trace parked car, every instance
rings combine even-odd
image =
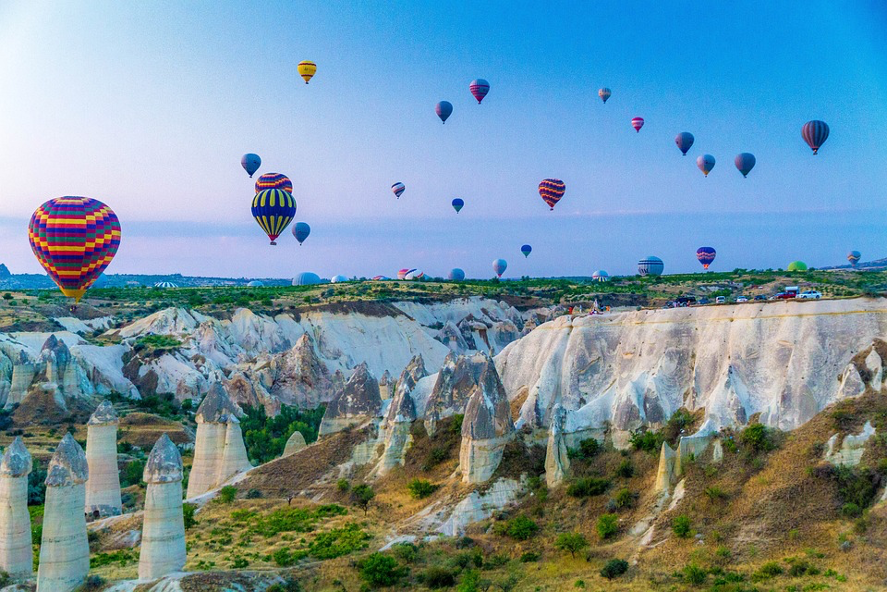
[[[775,295],[773,299],[780,300],[784,300],[797,298],[798,294],[794,292],[780,292]]]
[[[703,297],[699,299],[698,298],[697,304],[701,305],[705,305],[710,304],[711,301],[707,298]]]
[[[758,301],[766,301],[767,299],[768,298],[764,295],[756,295],[753,300]]]
[[[747,297],[743,296],[739,296],[736,300],[737,303],[746,302],[748,302],[749,299]]]
[[[800,293],[796,298],[805,299],[822,299],[822,294],[818,291],[813,290],[809,290]]]
[[[719,296],[717,297],[716,298],[716,304],[725,304],[726,302],[726,297],[724,296]]]

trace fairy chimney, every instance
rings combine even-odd
[[[6,450],[0,460],[0,570],[16,577],[31,577],[33,570],[33,556],[30,517],[27,506],[28,498],[28,476],[32,468],[32,460],[20,437],[16,437]]]
[[[97,512],[103,516],[119,515],[122,511],[122,507],[118,465],[117,460],[117,431],[119,419],[111,403],[106,400],[100,404],[88,421],[86,455],[89,468],[89,478],[86,484],[86,513],[91,514]]]
[[[218,484],[219,475],[226,460],[225,455],[228,430],[228,416],[236,416],[237,410],[231,402],[220,383],[213,383],[198,409],[195,417],[197,425],[193,462],[188,485],[187,498],[198,496],[214,489]],[[239,424],[236,431],[239,433]]]
[[[186,559],[186,548],[182,494],[183,465],[179,450],[166,434],[163,434],[155,444],[148,458],[143,475],[143,479],[147,485],[138,572],[140,580],[153,580],[183,569]]]
[[[225,424],[225,438],[222,456],[216,480],[216,486],[220,486],[235,475],[252,468],[247,453],[239,421],[232,412],[223,417]]]

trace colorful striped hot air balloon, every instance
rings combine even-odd
[[[611,95],[611,90],[608,88],[604,87],[600,89],[599,89],[598,93],[599,97],[603,100],[604,105],[610,97]]]
[[[497,259],[492,262],[492,266],[494,271],[497,275],[498,278],[501,278],[502,274],[506,271],[507,267],[507,262],[503,259]]]
[[[823,121],[819,120],[810,120],[802,128],[802,136],[812,150],[814,155],[818,154],[818,150],[827,139],[830,131],[829,126]]]
[[[597,282],[605,282],[609,280],[609,274],[604,270],[596,270],[592,275],[592,279]]]
[[[747,177],[747,174],[752,170],[756,163],[756,160],[754,155],[750,153],[741,153],[735,157],[734,162],[736,167],[743,175],[743,177]]]
[[[121,228],[118,218],[108,206],[99,201],[87,197],[65,196],[48,201],[39,207],[32,215],[29,226],[29,239],[32,250],[40,263],[65,296],[73,298],[78,303],[87,290],[99,277],[115,256],[121,240]]]
[[[469,89],[471,93],[480,105],[485,96],[487,95],[490,89],[489,83],[484,79],[476,79],[470,83]]]
[[[441,101],[436,104],[435,111],[436,113],[444,124],[448,118],[452,114],[453,108],[451,103],[447,101]]]
[[[279,189],[267,189],[256,194],[252,203],[251,211],[258,224],[269,237],[271,245],[276,245],[276,240],[285,229],[292,221],[297,209],[296,202],[290,192]]]
[[[460,198],[456,198],[452,200],[452,206],[455,210],[458,213],[464,206],[464,202],[465,201]]]
[[[316,72],[317,68],[315,63],[311,61],[306,60],[299,63],[297,67],[298,72],[300,76],[304,79],[307,85]]]
[[[306,240],[309,235],[311,230],[309,225],[304,222],[297,222],[293,227],[292,232],[294,236],[300,245]]]
[[[697,167],[703,172],[705,177],[707,177],[711,170],[712,170],[716,163],[715,157],[708,154],[697,156]]]
[[[261,167],[261,159],[258,154],[248,153],[243,155],[241,162],[242,166],[248,174],[251,179],[253,174]]]
[[[861,252],[854,250],[848,253],[847,259],[853,267],[856,267],[861,257]]]
[[[291,180],[286,176],[282,174],[273,172],[261,175],[255,184],[255,190],[257,194],[262,191],[268,189],[280,189],[292,193],[293,186]]]
[[[696,254],[698,261],[702,264],[704,269],[707,270],[716,257],[716,250],[711,247],[701,247],[697,249]]]
[[[520,251],[524,254],[525,258],[529,256],[529,255],[532,251],[532,247],[528,244],[523,244],[525,245],[522,245]]]
[[[405,269],[398,270],[397,277],[399,280],[403,280],[406,276],[406,275],[412,270],[407,268]]]
[[[398,198],[404,193],[405,189],[405,185],[401,182],[395,182],[391,187],[393,194]]]
[[[555,206],[565,194],[565,185],[563,181],[558,179],[548,178],[540,182],[538,189],[540,195],[547,205],[553,210]]]
[[[680,132],[675,138],[675,142],[677,146],[682,153],[685,157],[687,153],[692,146],[695,140],[693,134],[686,132]]]
[[[631,123],[632,126],[638,133],[644,124],[645,123],[643,118],[639,117],[636,117],[632,118]]]

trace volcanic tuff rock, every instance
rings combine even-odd
[[[188,484],[187,497],[191,498],[213,490],[233,475],[241,470],[249,467],[239,423],[236,418],[242,411],[231,402],[221,384],[215,382],[198,408],[195,417],[197,428],[192,466]]]
[[[545,463],[545,474],[548,487],[553,488],[560,484],[568,474],[570,466],[570,462],[568,454],[568,448],[563,433],[566,417],[566,410],[557,404],[553,410],[549,431]]]
[[[267,364],[269,370],[271,383],[269,387],[270,393],[288,405],[294,405],[305,408],[314,408],[323,403],[329,402],[335,394],[329,370],[316,353],[313,342],[308,334],[303,334],[292,348],[281,354],[273,356]]]
[[[361,363],[355,370],[342,391],[337,394],[327,407],[319,429],[319,435],[322,436],[343,430],[352,425],[358,425],[380,416],[382,405],[378,382],[369,372],[366,363]]]
[[[110,401],[104,400],[88,420],[86,457],[90,471],[86,487],[86,512],[91,514],[97,511],[103,516],[116,515],[122,513],[122,507],[117,456],[117,439],[118,417]]]
[[[296,453],[303,449],[307,446],[305,439],[301,432],[295,430],[287,440],[282,457],[285,457]]]
[[[16,437],[6,449],[0,461],[0,569],[16,577],[30,577],[33,571],[33,557],[30,515],[27,507],[28,501],[28,476],[32,468],[32,460],[20,437]]]
[[[384,450],[378,465],[374,468],[377,475],[383,475],[398,465],[403,465],[405,461],[404,455],[412,442],[411,423],[417,419],[416,407],[412,395],[412,391],[420,380],[428,375],[421,355],[417,355],[410,362],[401,374],[397,384],[394,397],[389,404],[385,418],[382,424],[382,432],[381,439],[384,443]]]
[[[222,381],[231,401],[239,406],[262,407],[269,418],[275,416],[280,412],[281,404],[279,399],[269,393],[259,381],[251,381],[243,372],[235,371],[229,379]]]
[[[424,411],[426,429],[429,434],[433,434],[439,420],[456,414],[463,413],[485,367],[492,363],[487,355],[480,353],[469,356],[451,354],[446,357],[443,366],[438,373],[432,390],[426,401],[421,402],[419,408]]]
[[[147,484],[139,563],[139,580],[154,580],[172,572],[181,571],[186,561],[186,546],[183,516],[182,487],[183,472],[182,459],[178,449],[165,433],[160,437],[150,453],[144,470],[143,479]]]
[[[491,478],[501,460],[506,443],[514,435],[514,430],[509,403],[503,386],[494,365],[490,362],[484,369],[466,407],[462,427],[462,440],[460,448],[460,470],[462,474],[462,481],[468,483],[481,483]]]

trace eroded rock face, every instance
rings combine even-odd
[[[381,411],[382,405],[378,382],[369,372],[366,364],[361,364],[355,369],[354,373],[345,385],[343,390],[332,400],[326,410],[319,429],[320,437],[343,430],[352,425],[358,425],[378,417]]]
[[[183,569],[186,559],[186,546],[183,516],[182,491],[183,466],[181,456],[178,449],[165,433],[157,442],[149,455],[144,472],[143,478],[147,485],[139,564],[139,579],[144,580],[152,580]]]
[[[462,481],[466,483],[479,483],[490,479],[501,461],[505,446],[514,433],[514,426],[511,419],[510,407],[504,389],[494,365],[490,363],[485,368],[474,391],[470,397],[462,424],[462,442],[460,448],[460,470],[462,474]]]
[[[45,483],[46,487],[60,487],[84,484],[89,476],[88,462],[84,451],[69,432],[67,432],[54,452],[50,462]]]
[[[275,416],[280,412],[281,404],[279,399],[267,392],[260,382],[252,381],[243,373],[238,371],[233,373],[229,379],[222,381],[231,401],[240,406],[263,407],[268,418]]]
[[[33,558],[30,517],[27,506],[28,496],[28,476],[32,468],[32,460],[20,437],[16,437],[6,449],[0,461],[0,569],[17,578],[30,577],[33,571]]]
[[[188,484],[187,497],[191,498],[213,490],[238,473],[250,467],[237,417],[241,412],[238,407],[231,402],[221,384],[214,383],[196,412],[197,429],[194,452],[194,458]]]
[[[868,420],[859,434],[849,434],[844,437],[839,446],[838,445],[839,434],[837,433],[831,436],[827,443],[827,448],[824,454],[824,459],[833,465],[858,466],[865,451],[865,446],[870,439],[875,435],[876,429]]]
[[[305,439],[301,432],[297,431],[294,431],[287,441],[282,457],[285,457],[296,453],[303,449],[307,446]]]
[[[86,502],[85,513],[92,514],[97,511],[103,516],[119,515],[122,511],[122,507],[117,456],[117,441],[118,417],[110,401],[104,400],[88,420],[86,457],[90,470],[86,488]]]
[[[385,475],[396,466],[405,464],[405,454],[412,442],[411,425],[417,418],[416,404],[411,394],[420,380],[428,375],[421,355],[416,355],[403,371],[397,383],[396,392],[389,406],[384,420],[382,424],[382,433],[381,438],[384,443],[384,450],[375,471],[376,475]]]
[[[292,348],[281,355],[275,356],[268,365],[273,375],[273,382],[270,388],[270,393],[288,405],[294,405],[305,408],[314,408],[323,403],[329,402],[335,395],[335,386],[327,367],[316,354],[313,343],[308,334],[303,334]]]
[[[457,414],[463,413],[485,367],[491,363],[490,358],[481,352],[472,356],[448,355],[438,374],[437,379],[424,407],[426,429],[429,434],[433,434],[438,420]]]
[[[566,421],[566,410],[561,406],[556,406],[553,412],[546,451],[545,470],[546,482],[549,488],[553,488],[561,484],[569,473],[570,463],[567,444],[563,432],[563,428]]]

